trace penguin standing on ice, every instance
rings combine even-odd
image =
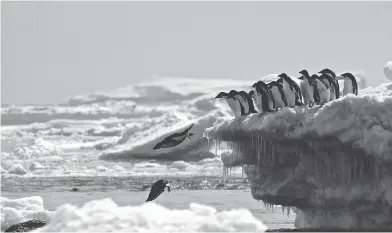
[[[344,82],[343,95],[348,95],[346,94],[351,93],[357,95],[358,95],[358,86],[357,81],[355,77],[352,73],[347,72],[347,73],[342,74],[339,76],[343,77]]]
[[[283,84],[283,89],[286,97],[287,103],[289,107],[299,106],[303,106],[304,105],[302,102],[302,94],[300,89],[298,85],[285,73],[282,73],[277,76],[281,78],[278,81],[278,82]]]
[[[331,98],[330,100],[332,101],[339,98],[340,96],[340,90],[339,83],[336,77],[336,74],[331,70],[326,68],[317,73],[319,73],[323,75],[328,75],[324,77],[329,82],[331,87],[330,90],[331,94]]]
[[[240,106],[239,102],[235,99],[233,98],[229,98],[229,94],[224,92],[220,92],[215,98],[221,98],[225,99],[225,100],[229,106],[233,113],[235,117],[238,116],[240,116]]]
[[[315,84],[314,86],[316,90],[317,88],[317,92],[319,96],[319,104],[322,105],[329,102],[331,97],[330,85],[329,82],[325,76],[328,76],[325,74],[323,74],[319,76],[315,75],[312,75],[312,76],[315,80]]]
[[[165,191],[165,188],[167,188],[169,193],[171,191],[170,186],[168,183],[168,181],[162,180],[157,180],[152,186],[148,197],[146,201],[146,202],[154,200],[161,194]]]
[[[240,91],[239,94],[242,98],[244,101],[245,116],[246,115],[256,113],[257,113],[257,110],[256,112],[254,104],[252,100],[252,99],[247,92],[243,91]]]
[[[299,72],[301,75],[302,76],[297,79],[301,80],[300,87],[302,93],[304,104],[309,106],[310,107],[314,106],[315,100],[314,96],[315,96],[314,86],[316,85],[315,77],[311,78],[307,70],[303,70]]]
[[[278,81],[271,81],[271,82],[267,84],[268,88],[271,90],[272,96],[274,100],[276,109],[280,108],[281,109],[286,106],[288,105],[287,102],[284,92],[282,84],[277,82]]]
[[[255,88],[255,92],[257,93],[257,97],[260,98],[261,106],[261,110],[264,112],[271,112],[275,110],[275,104],[271,91],[266,84],[262,81],[258,81],[258,82],[253,84],[252,87]]]
[[[231,90],[228,94],[228,98],[232,99],[238,102],[239,104],[239,116],[241,116],[245,115],[246,110],[245,109],[245,101],[241,95],[240,95],[238,91],[234,90]]]
[[[262,111],[261,103],[261,99],[262,98],[257,98],[254,90],[251,90],[249,93],[249,95],[252,99],[254,103],[255,110],[259,113],[263,112]],[[260,99],[260,101],[258,100]]]

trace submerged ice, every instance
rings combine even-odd
[[[251,184],[251,193],[253,198],[264,201],[267,206],[279,205],[296,208],[296,227],[353,228],[363,228],[368,229],[392,227],[392,84],[388,83],[375,88],[369,88],[361,91],[359,96],[349,95],[330,102],[323,106],[284,108],[277,112],[262,114],[253,114],[228,120],[221,119],[205,131],[205,137],[215,141],[216,149],[229,151],[221,158],[226,167],[242,166]]]

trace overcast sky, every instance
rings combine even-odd
[[[156,75],[249,79],[254,80],[269,73],[286,72],[291,75],[298,75],[298,71],[305,68],[313,72],[327,67],[337,71],[352,70],[363,70],[372,84],[383,81],[383,65],[388,60],[392,60],[392,2],[368,2],[2,2],[1,17],[1,58],[2,103],[28,104],[65,102],[72,96],[100,90],[109,90]]]

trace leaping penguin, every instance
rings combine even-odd
[[[288,106],[290,107],[299,106],[304,106],[304,104],[302,102],[302,94],[300,89],[298,85],[285,73],[282,73],[277,76],[281,78],[277,81],[283,84],[283,90],[284,90]]]
[[[165,139],[158,143],[153,147],[153,150],[164,148],[168,148],[176,146],[180,144],[187,138],[188,138],[191,140],[192,135],[193,137],[193,133],[189,133],[190,129],[193,127],[194,123],[192,123],[191,126],[186,129],[182,132],[176,133],[174,133],[166,137]]]
[[[238,116],[240,116],[240,106],[238,101],[237,100],[233,98],[229,98],[229,94],[225,92],[221,92],[214,98],[221,98],[225,99],[227,103],[232,111],[235,117]]]
[[[304,102],[304,104],[310,106],[308,107],[313,107],[315,102],[315,94],[314,87],[316,84],[316,82],[315,77],[311,78],[307,70],[303,70],[299,72],[301,75],[302,76],[297,79],[301,80],[300,87],[302,94]]]
[[[344,82],[343,95],[347,95],[348,93],[352,93],[356,95],[358,95],[358,86],[357,81],[355,77],[352,73],[347,72],[347,73],[342,74],[339,76],[342,76],[344,80]]]
[[[272,95],[271,91],[266,84],[262,81],[259,81],[255,83],[251,86],[256,89],[255,90],[257,94],[257,97],[262,98],[259,100],[261,103],[261,108],[263,112],[270,112],[274,111],[275,107],[275,103],[273,98]]]
[[[162,180],[157,180],[152,186],[148,197],[146,201],[146,202],[154,200],[162,193],[166,190],[164,189],[167,188],[169,193],[171,191],[170,186],[168,183],[168,181]]]
[[[330,83],[331,89],[330,87],[331,97],[330,99],[331,101],[339,98],[340,96],[340,90],[339,83],[336,77],[336,74],[331,70],[326,68],[317,73],[323,74],[328,76],[329,77],[325,77]]]
[[[288,105],[287,102],[283,88],[283,86],[282,84],[277,82],[278,81],[271,81],[271,82],[267,84],[268,88],[271,90],[272,96],[274,100],[276,109],[280,108],[281,109],[286,106]]]

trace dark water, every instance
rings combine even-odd
[[[120,206],[133,205],[140,205],[144,203],[148,195],[149,189],[151,184],[157,180],[153,177],[75,177],[37,178],[4,178],[1,180],[2,186],[2,196],[14,199],[15,198],[34,196],[42,196],[45,209],[54,210],[61,205],[68,203],[80,206],[89,201],[98,199],[111,198]],[[206,204],[214,207],[218,210],[227,210],[232,209],[245,208],[252,212],[252,214],[270,228],[294,228],[295,212],[289,215],[283,214],[279,206],[274,210],[266,209],[262,203],[257,201],[252,198],[247,180],[231,178],[224,183],[220,177],[184,177],[180,178],[160,177],[170,181],[173,191],[169,193],[165,192],[155,200],[156,203],[172,209],[188,209],[191,202]],[[79,191],[73,193],[72,188],[77,188]]]

